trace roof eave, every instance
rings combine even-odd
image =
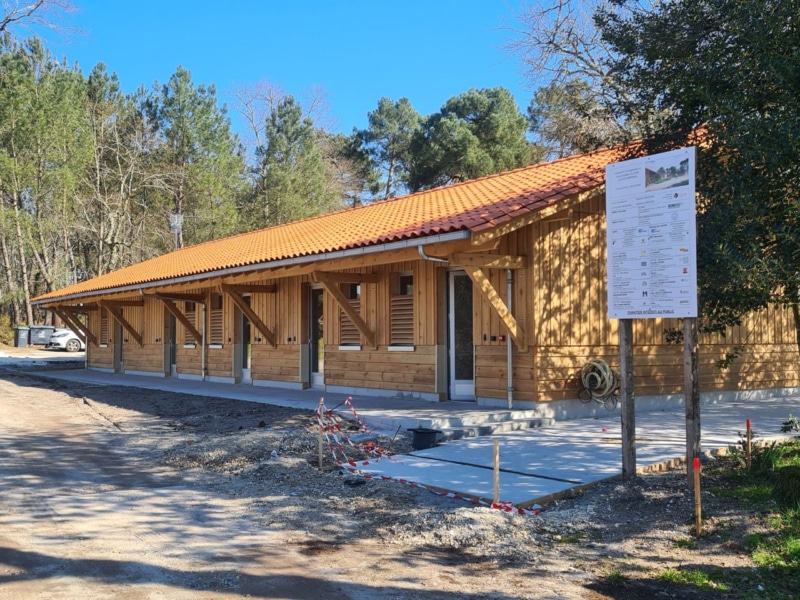
[[[202,281],[210,278],[241,274],[259,270],[299,265],[306,263],[371,254],[458,240],[469,238],[472,234],[468,229],[392,242],[304,256],[233,267],[178,277],[126,285],[79,293],[70,294],[32,301],[33,305],[42,306],[79,299],[85,299],[103,295],[137,291],[157,287]]]

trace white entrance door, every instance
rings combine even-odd
[[[475,401],[474,366],[473,324],[473,285],[471,279],[463,272],[449,272],[448,298],[448,342],[449,364],[449,383],[450,399]]]

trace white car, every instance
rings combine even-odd
[[[50,338],[49,342],[45,347],[49,349],[60,349],[65,350],[68,352],[75,352],[85,350],[85,342],[72,331],[72,330],[64,328],[59,328],[54,331]]]

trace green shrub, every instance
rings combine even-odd
[[[775,496],[779,503],[791,509],[795,509],[800,508],[800,466],[796,465],[789,465],[778,468],[775,474],[775,478],[773,488]]]
[[[787,420],[782,423],[781,432],[786,433],[796,431],[800,431],[800,418],[793,416],[790,414]]]
[[[752,460],[751,458],[752,469],[757,472],[771,472],[775,471],[779,462],[783,459],[785,452],[784,446],[776,441],[764,445],[754,446],[752,452]]]

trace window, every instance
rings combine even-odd
[[[349,300],[360,300],[361,288],[360,284],[350,283],[352,284],[345,284],[344,288],[344,292],[346,296]]]
[[[99,344],[107,346],[109,338],[109,332],[108,313],[104,308],[100,308],[100,327]]]
[[[214,292],[211,296],[210,309],[210,321],[209,344],[223,344],[223,302],[222,295]]]
[[[390,303],[390,345],[401,346],[410,346],[414,344],[414,310],[413,275],[408,273],[398,273],[395,277]]]
[[[196,327],[196,303],[187,301],[184,304],[184,311],[186,319],[194,326]],[[194,344],[196,341],[193,336],[187,328],[185,328],[184,335],[184,344]]]
[[[361,342],[360,333],[356,327],[344,312],[340,310],[340,345],[359,345]],[[344,284],[342,291],[355,311],[360,314],[360,298],[361,288],[360,284],[350,284]]]

